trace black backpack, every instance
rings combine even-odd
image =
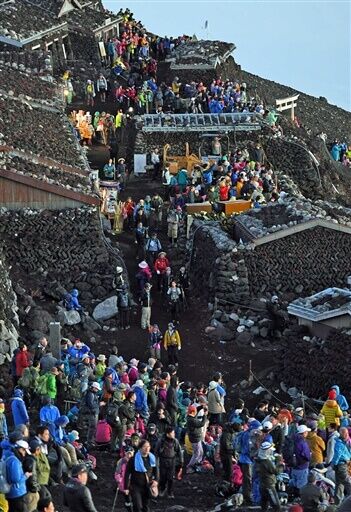
[[[116,403],[112,402],[107,406],[106,415],[106,420],[108,424],[112,427],[117,427],[122,424],[119,415],[119,407]]]
[[[290,435],[291,436],[286,436],[283,444],[282,451],[283,458],[285,463],[291,468],[292,468],[296,467],[297,463],[295,451],[295,441],[294,436]]]

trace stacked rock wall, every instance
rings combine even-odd
[[[252,251],[247,251],[245,258],[245,264],[249,275],[250,291],[253,296],[258,296],[263,293],[268,292],[272,293],[279,292],[309,295],[328,287],[333,286],[345,287],[346,278],[351,272],[351,264],[349,256],[351,252],[351,235],[320,227],[316,227],[259,246]]]
[[[212,302],[216,299],[236,303],[245,303],[249,298],[249,286],[247,270],[242,255],[238,250],[235,243],[216,223],[204,224],[200,221],[195,221],[192,226],[192,230],[191,237],[193,237],[190,263],[190,275],[192,286],[197,293],[206,298],[207,301]]]
[[[47,210],[39,211],[24,209],[16,212],[3,209],[0,215],[0,232],[4,242],[4,250],[8,263],[12,265],[14,271],[18,270],[26,273],[41,274],[49,281],[56,280],[68,289],[76,287],[80,290],[82,299],[103,298],[112,290],[112,277],[114,273],[115,257],[111,256],[105,245],[98,215],[94,208],[83,207],[75,209],[68,209],[60,211]]]
[[[7,265],[5,261],[5,257],[1,248],[0,249],[0,366],[6,360],[6,356],[11,357],[13,351],[17,344],[18,333],[17,332],[18,325],[17,306],[16,296],[12,288],[12,284],[9,275]]]

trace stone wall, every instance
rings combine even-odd
[[[0,366],[6,360],[6,356],[10,358],[14,349],[17,345],[17,341],[18,335],[17,330],[19,323],[17,313],[17,302],[16,295],[13,290],[11,281],[9,275],[7,266],[2,248],[0,248]]]
[[[258,296],[268,292],[292,293],[305,296],[310,295],[327,287],[334,286],[344,287],[346,283],[346,278],[351,272],[351,263],[349,257],[351,250],[351,235],[320,227],[316,227],[257,247],[252,251],[248,251],[245,257],[245,263],[249,276],[250,290],[251,296]]]
[[[52,296],[58,299],[60,291],[56,292],[54,283],[58,283],[68,290],[76,286],[80,290],[82,301],[89,301],[96,298],[105,298],[112,290],[112,281],[117,258],[108,251],[104,242],[100,221],[96,209],[88,207],[58,211],[47,210],[41,211],[26,209],[14,212],[2,209],[0,216],[0,236],[4,242],[4,251],[8,262],[13,268],[12,272],[23,274],[41,276],[48,288],[52,289]]]
[[[215,222],[205,223],[195,220],[191,227],[191,235],[192,243],[190,249],[190,277],[192,286],[195,292],[206,298],[207,302],[212,302],[216,299],[237,303],[244,303],[249,299],[248,277],[241,251],[239,252],[235,242],[224,232],[220,228],[219,224]]]

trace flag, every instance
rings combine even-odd
[[[204,28],[207,29],[208,29],[208,19],[207,21],[206,19]]]

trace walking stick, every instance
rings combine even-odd
[[[112,512],[114,512],[116,505],[118,495],[119,489],[118,484],[117,487],[115,495],[113,504],[112,508]]]

